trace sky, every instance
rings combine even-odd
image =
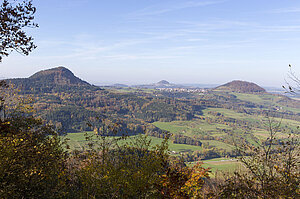
[[[34,20],[41,26],[36,29],[26,29],[29,35],[33,36],[38,47],[28,57],[14,52],[0,62],[0,78],[8,78],[27,77],[38,71],[59,66],[64,66],[71,70],[75,75],[93,84],[111,84],[115,83],[134,84],[144,84],[157,82],[163,79],[173,83],[221,84],[234,80],[243,80],[257,83],[262,86],[280,86],[285,85],[290,63],[295,73],[300,74],[300,0],[295,0],[34,0],[33,3],[37,9]]]

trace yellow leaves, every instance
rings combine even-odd
[[[183,196],[185,197],[187,196],[190,198],[197,198],[200,196],[201,190],[205,182],[205,179],[208,178],[209,169],[204,169],[199,163],[191,168],[184,166],[180,167],[176,166],[170,168],[171,171],[166,174],[168,175],[161,175],[162,180],[160,181],[161,185],[163,188],[162,193],[167,197],[175,198],[179,198]]]
[[[12,122],[8,121],[1,124],[6,125],[12,124],[10,123]]]
[[[103,178],[104,180],[105,178],[105,180],[109,178],[108,174],[107,176],[106,174]]]

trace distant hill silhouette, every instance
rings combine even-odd
[[[171,83],[165,80],[162,80],[156,83],[149,84],[139,85],[135,85],[131,87],[144,88],[154,89],[157,88],[172,88],[185,87],[185,86],[174,84]]]
[[[169,85],[170,83],[169,82],[165,80],[162,80],[157,83],[159,85]]]
[[[230,82],[220,86],[217,87],[213,90],[229,91],[243,93],[263,93],[267,91],[263,88],[254,83],[244,81],[236,80],[231,82]]]
[[[92,85],[87,82],[82,80],[74,75],[70,70],[64,67],[57,67],[52,69],[44,70],[40,71],[36,73],[28,78],[24,78],[8,79],[6,81],[15,85],[21,88],[25,92],[35,93],[42,92],[54,92],[66,90],[79,89],[79,90],[84,89],[91,89],[96,90],[100,88]]]
[[[117,83],[112,85],[111,86],[111,87],[124,88],[130,87],[128,85],[124,84]]]

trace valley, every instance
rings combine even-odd
[[[136,86],[132,87],[119,85],[100,87],[92,85],[78,78],[70,71],[62,66],[54,69],[39,72],[28,78],[20,79],[11,79],[6,81],[21,89],[20,95],[33,95],[35,99],[33,106],[36,111],[36,115],[55,126],[62,134],[67,134],[72,149],[81,149],[86,143],[82,132],[94,132],[101,134],[101,128],[114,126],[114,132],[109,136],[119,136],[123,135],[132,136],[139,134],[146,134],[152,138],[154,145],[162,141],[167,132],[171,134],[169,141],[170,152],[174,155],[181,155],[186,162],[192,162],[216,158],[235,157],[235,143],[244,142],[255,146],[269,136],[268,126],[270,122],[280,124],[277,134],[279,141],[287,138],[290,133],[294,133],[300,125],[300,102],[279,94],[266,93],[266,90],[253,83],[241,81],[234,81],[215,88],[189,88],[180,86],[164,81],[149,85]]]

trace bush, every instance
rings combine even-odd
[[[256,147],[245,144],[238,147],[238,151],[241,156],[240,160],[243,164],[245,168],[243,172],[235,172],[233,176],[228,178],[225,182],[225,184],[221,186],[221,191],[218,195],[222,198],[298,198],[300,193],[299,186],[300,169],[299,168],[299,143],[298,134],[289,135],[289,137],[285,140],[278,140],[276,137],[276,133],[280,125],[269,122],[270,137],[265,142],[259,143]]]
[[[15,106],[7,107],[6,100],[8,97],[2,94],[1,97],[0,116],[1,114],[0,123],[0,198],[53,198],[64,197],[66,193],[66,181],[65,177],[66,169],[64,162],[67,155],[62,148],[61,141],[56,133],[50,126],[46,125],[39,119],[33,117],[29,112],[22,108],[26,106],[19,101],[16,102]],[[2,86],[1,88],[7,90],[7,87]]]

